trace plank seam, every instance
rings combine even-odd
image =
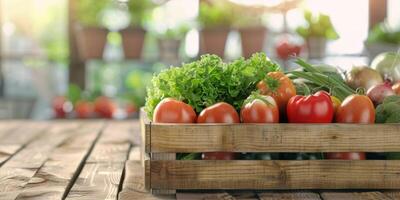
[[[104,122],[97,135],[95,139],[92,143],[90,147],[87,152],[78,166],[77,171],[76,169],[72,177],[67,186],[61,199],[64,200],[65,200],[69,193],[79,176],[82,171],[83,167],[84,167],[87,160],[91,154],[95,146],[99,139],[102,135],[105,128],[107,124],[107,122]]]
[[[24,144],[21,145],[20,148],[19,148],[11,155],[1,163],[0,162],[0,167],[1,167],[16,155],[26,147],[34,141],[39,138],[41,137],[33,137]],[[47,128],[51,126],[47,125],[39,131],[37,133],[35,136],[40,134],[46,131],[46,127]],[[16,128],[11,132],[17,131],[20,128]]]
[[[126,163],[129,159],[131,151],[131,149],[132,149],[134,145],[133,146],[133,142],[131,142],[129,147],[128,150],[128,151],[122,172],[119,184],[118,186],[117,199],[119,199],[119,195],[121,191],[122,193],[123,187],[123,185],[125,178]],[[131,126],[130,131],[134,131],[132,127]]]

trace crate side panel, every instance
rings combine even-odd
[[[222,124],[192,125],[186,124],[182,125],[172,124],[151,124],[151,152],[215,152],[219,151],[234,152],[396,152],[400,151],[400,124],[376,124],[372,125],[362,124],[262,124],[236,124],[230,125]]]
[[[236,160],[220,160],[216,161],[206,160],[176,161],[153,161],[152,159],[150,172],[151,176],[151,187],[159,189],[393,189],[400,188],[400,161],[393,160],[389,161],[369,160],[318,160],[296,161],[288,161],[278,160],[274,161]]]

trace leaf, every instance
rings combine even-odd
[[[75,84],[70,84],[68,88],[68,93],[67,97],[70,102],[74,105],[75,105],[75,103],[81,99],[81,90],[79,86]]]

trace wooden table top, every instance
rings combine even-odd
[[[43,122],[21,121],[0,121],[0,199],[19,199],[84,199],[88,200],[109,199],[129,200],[134,199],[182,199],[186,200],[193,199],[287,199],[299,199],[303,200],[326,199],[400,199],[400,192],[392,191],[260,191],[179,191],[173,196],[154,196],[144,189],[142,167],[140,163],[140,130],[138,121],[134,120],[126,121],[107,121],[97,120],[95,121],[55,121]]]

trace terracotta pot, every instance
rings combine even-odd
[[[78,48],[78,53],[82,60],[95,59],[100,59],[103,57],[103,53],[104,49],[107,39],[108,30],[104,28],[96,27],[87,27],[78,25],[75,29],[76,35],[77,46]]]
[[[325,57],[326,53],[326,48],[327,40],[326,38],[318,37],[311,37],[307,39],[307,41],[308,57],[313,59],[317,59]]]
[[[221,57],[225,56],[224,55],[225,47],[228,34],[231,30],[227,28],[208,28],[200,31],[200,54],[215,54]]]
[[[243,28],[239,29],[239,32],[241,36],[242,51],[242,55],[246,58],[248,58],[254,53],[263,51],[264,43],[266,36],[266,28],[264,27],[252,27],[250,28]]]
[[[145,36],[146,31],[142,28],[136,27],[131,27],[120,31],[122,32],[121,33],[122,37],[122,44],[125,57],[125,58],[130,59],[137,59],[141,58],[142,52]]]
[[[175,63],[179,61],[179,53],[181,42],[181,40],[179,39],[158,39],[159,55],[160,60],[169,63]]]

